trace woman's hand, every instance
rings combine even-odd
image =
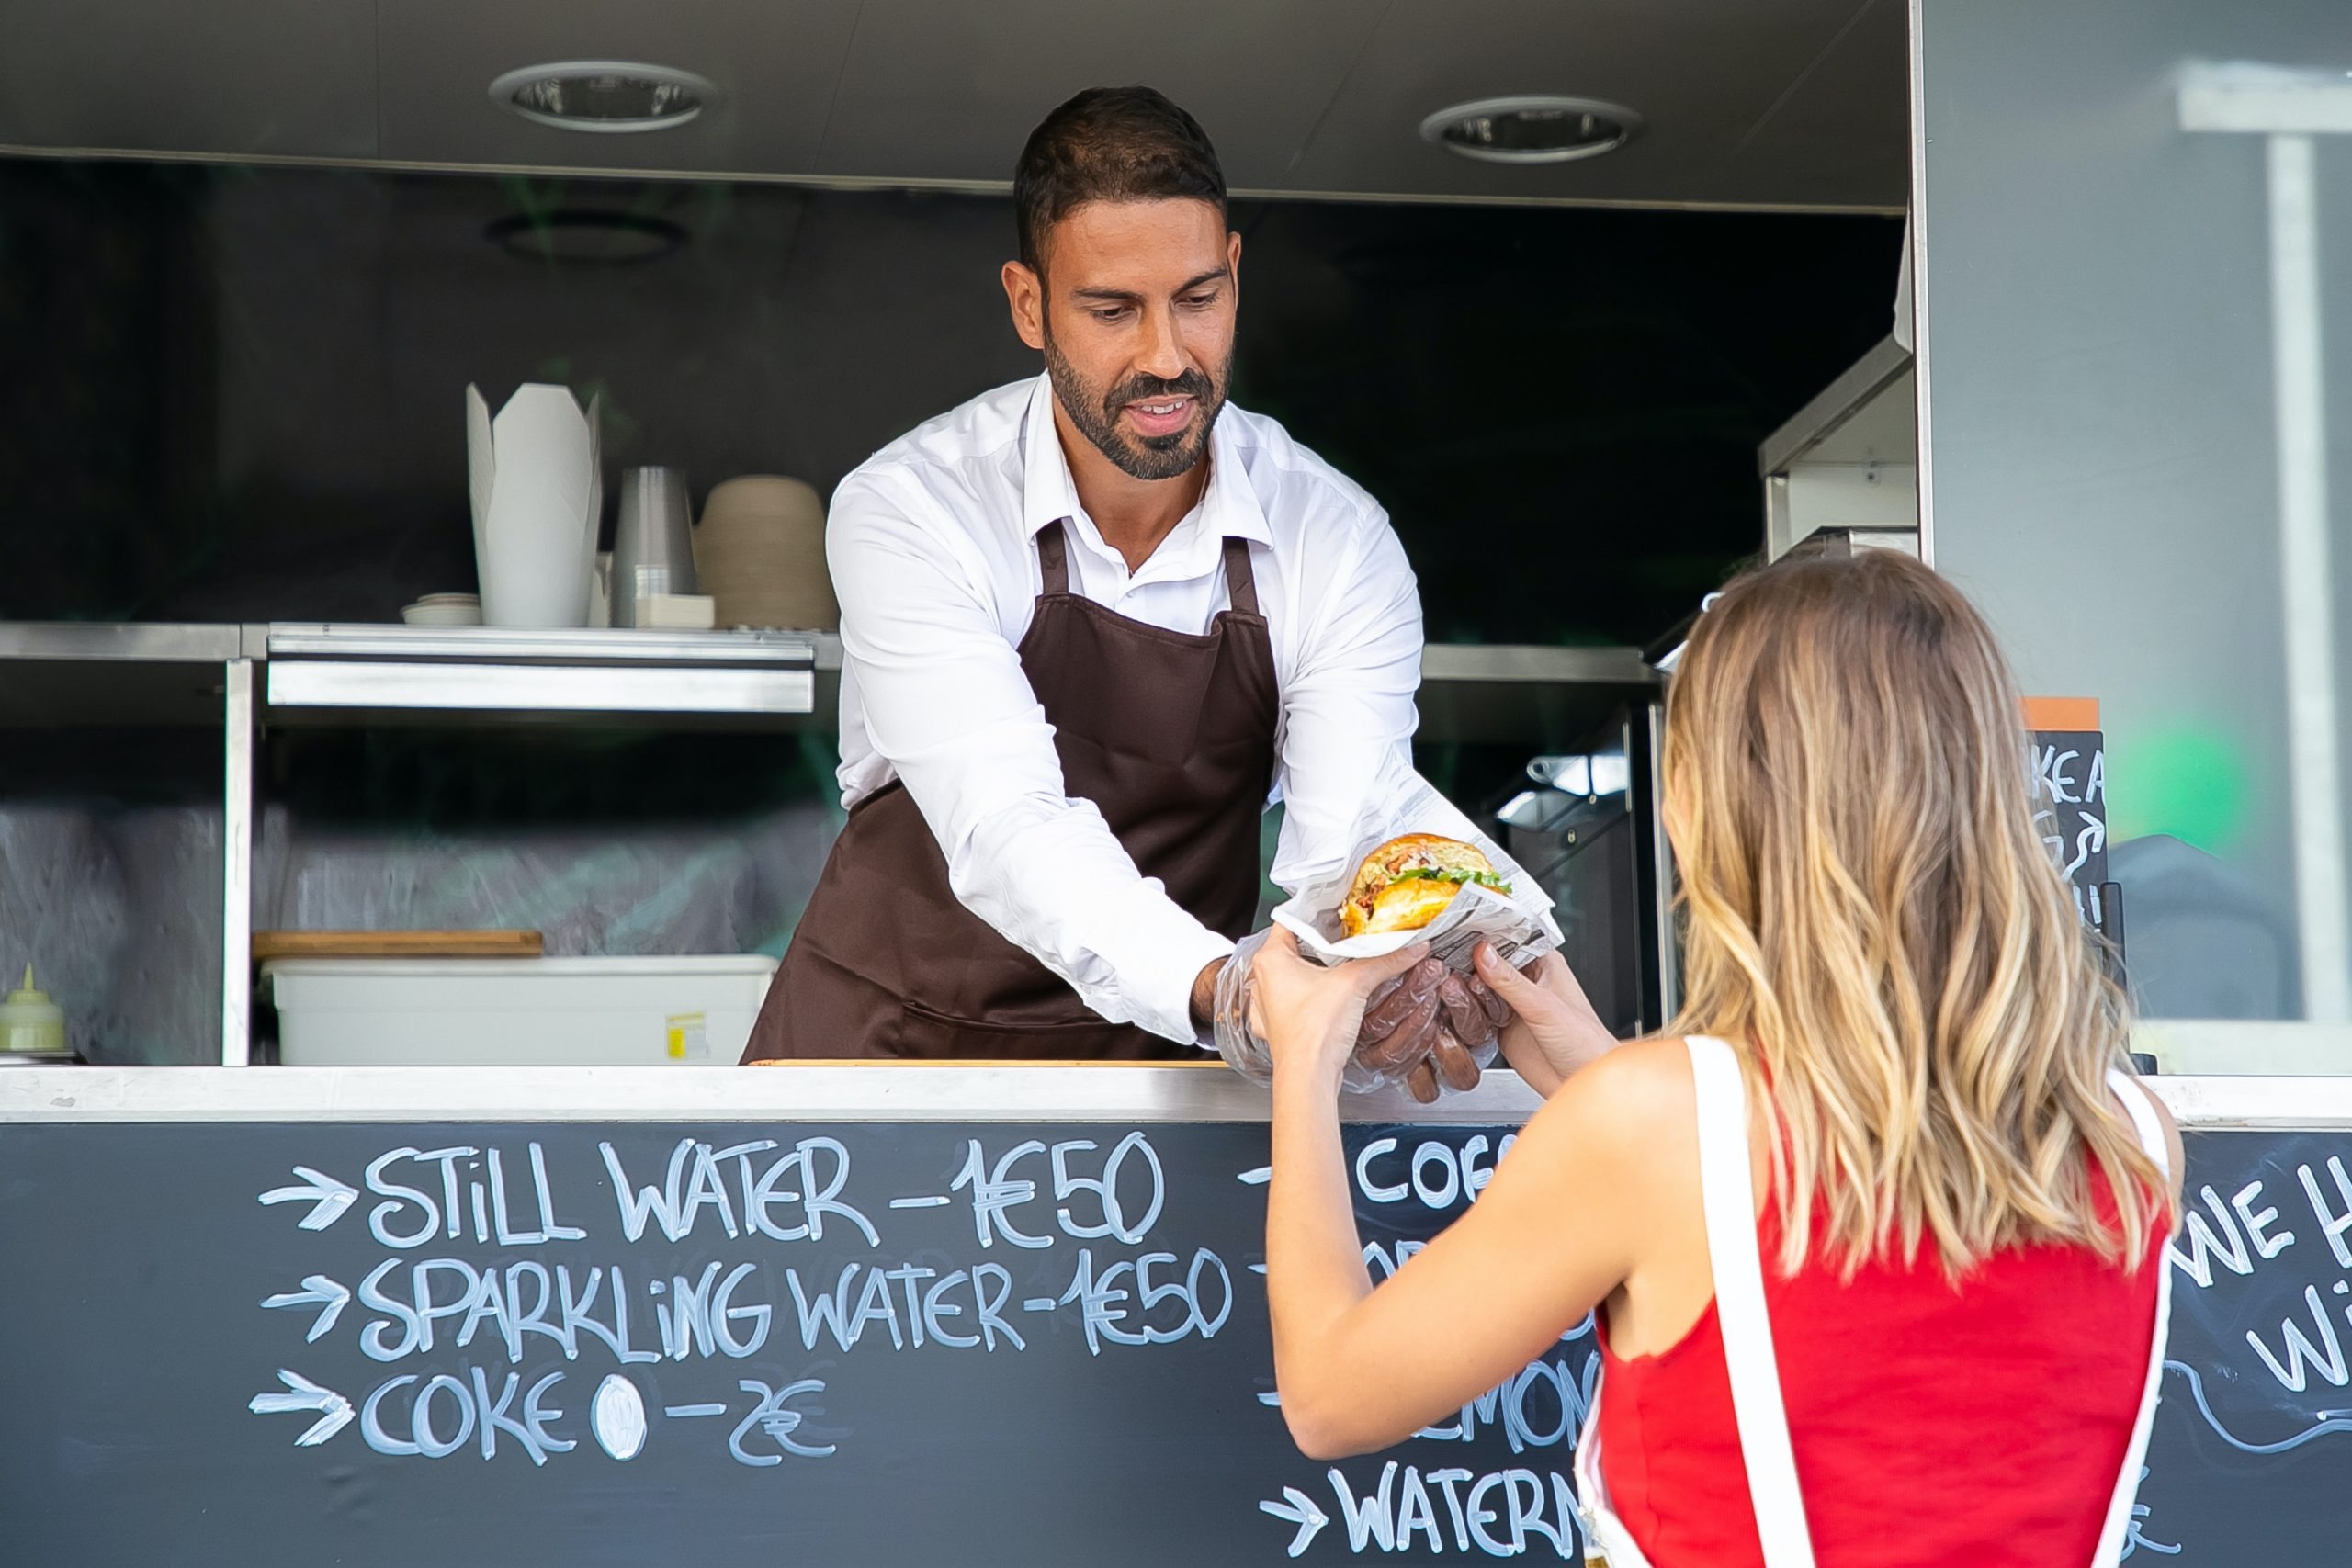
[[[1517,1015],[1499,1031],[1504,1056],[1523,1079],[1548,1099],[1570,1076],[1619,1043],[1597,1015],[1565,961],[1556,952],[1543,956],[1523,972],[1511,969],[1488,943],[1479,942],[1473,960],[1481,979]]]
[[[1336,1099],[1342,1072],[1357,1044],[1369,997],[1385,982],[1410,971],[1427,956],[1427,943],[1414,943],[1392,954],[1325,967],[1301,955],[1294,933],[1277,927],[1256,954],[1251,968],[1253,990],[1251,1027],[1269,1045],[1278,1090],[1286,1079],[1324,1087]]]

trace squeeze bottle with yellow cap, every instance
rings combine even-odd
[[[28,1053],[62,1053],[66,1050],[63,1010],[44,992],[36,987],[32,966],[28,963],[21,987],[7,993],[5,1001],[0,1003],[0,1051]]]

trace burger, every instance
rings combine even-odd
[[[1476,883],[1508,895],[1512,888],[1477,848],[1464,841],[1428,833],[1412,833],[1392,839],[1374,850],[1361,863],[1340,909],[1346,936],[1421,929],[1436,919],[1467,884]]]

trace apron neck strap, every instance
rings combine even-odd
[[[1062,523],[1057,520],[1045,525],[1035,536],[1041,569],[1043,592],[1051,595],[1067,594],[1069,591],[1066,540]]]
[[[1256,617],[1261,614],[1247,539],[1229,536],[1223,540],[1223,562],[1231,608],[1237,613]],[[1042,592],[1049,596],[1070,592],[1067,542],[1063,524],[1057,520],[1040,527],[1035,536],[1041,569]]]
[[[1257,617],[1261,613],[1255,588],[1248,540],[1228,535],[1223,541],[1223,557],[1230,605],[1235,612]]]

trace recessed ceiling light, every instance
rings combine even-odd
[[[490,85],[492,101],[535,122],[567,130],[600,132],[639,132],[668,129],[692,121],[717,95],[715,85],[699,75],[669,67],[628,62],[579,61],[534,65],[503,73]]]
[[[1597,156],[1623,145],[1643,126],[1642,118],[1630,108],[1599,100],[1555,96],[1515,96],[1476,100],[1443,109],[1423,120],[1421,137],[1464,157],[1486,162],[1510,164],[1548,164]]]

